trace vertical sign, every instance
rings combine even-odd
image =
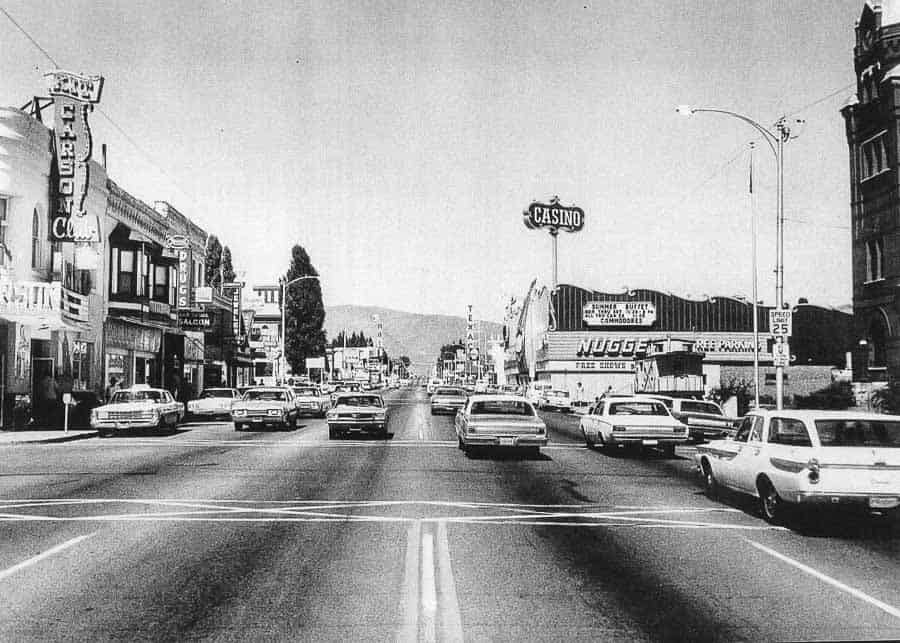
[[[170,235],[167,239],[167,245],[176,251],[178,259],[176,289],[176,308],[179,310],[185,310],[190,309],[192,302],[191,291],[192,265],[192,253],[189,241],[187,237],[183,235]]]
[[[472,306],[470,303],[467,307],[467,319],[466,342],[466,353],[471,359],[472,357],[474,346],[474,322],[473,317]]]
[[[240,337],[241,309],[241,295],[243,286],[243,282],[229,282],[222,285],[223,291],[230,291],[232,306],[232,332],[235,337]],[[250,324],[248,323],[247,328],[250,329]]]
[[[59,70],[45,74],[55,106],[55,135],[58,175],[56,212],[51,223],[51,235],[54,240],[95,244],[100,242],[98,217],[87,213],[84,206],[89,184],[89,162],[92,150],[92,140],[87,118],[94,105],[99,102],[103,83],[102,76],[82,76]]]

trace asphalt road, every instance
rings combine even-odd
[[[580,440],[577,417],[546,413],[552,442],[536,459],[501,452],[469,458],[456,449],[451,416],[431,416],[423,388],[390,392],[390,439],[328,441],[324,420],[312,419],[290,432],[236,432],[229,423],[189,424],[173,436],[134,435],[57,444],[0,447],[0,640],[477,640],[728,640],[869,639],[900,638],[900,531],[896,527],[835,518],[811,531],[770,527],[742,500],[713,501],[704,496],[685,448],[675,458],[611,456],[586,449]]]

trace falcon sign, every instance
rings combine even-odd
[[[570,232],[576,232],[582,230],[584,223],[584,211],[580,208],[563,206],[554,200],[549,204],[534,202],[523,213],[525,226],[531,229],[548,228],[554,233],[560,229]]]

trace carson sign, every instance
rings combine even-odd
[[[548,204],[534,202],[523,212],[524,222],[528,229],[547,228],[554,232],[561,229],[570,232],[576,232],[582,230],[584,223],[584,211],[580,208],[563,206],[555,202]]]

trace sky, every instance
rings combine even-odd
[[[610,292],[646,287],[693,298],[752,294],[751,218],[759,217],[759,298],[775,303],[775,158],[759,138],[753,155],[755,200],[747,195],[752,128],[731,117],[712,114],[677,115],[681,103],[737,111],[768,127],[782,115],[801,120],[785,148],[785,299],[838,307],[852,302],[848,150],[840,108],[854,92],[853,58],[854,24],[865,4],[857,0],[588,1],[496,2],[490,0],[266,2],[66,0],[49,7],[29,0],[0,0],[0,6],[29,34],[34,43],[0,13],[0,105],[20,106],[46,92],[43,73],[54,68],[39,46],[65,70],[105,76],[100,111],[90,118],[95,147],[107,143],[109,177],[146,203],[165,199],[232,249],[235,267],[248,283],[274,283],[287,269],[293,244],[304,246],[320,276],[325,303],[381,306],[413,312],[464,315],[469,303],[478,319],[500,320],[510,295],[521,299],[533,277],[548,284],[552,277],[551,236],[523,225],[522,212],[531,203],[557,197],[586,211],[583,231],[559,236],[559,282]]]

